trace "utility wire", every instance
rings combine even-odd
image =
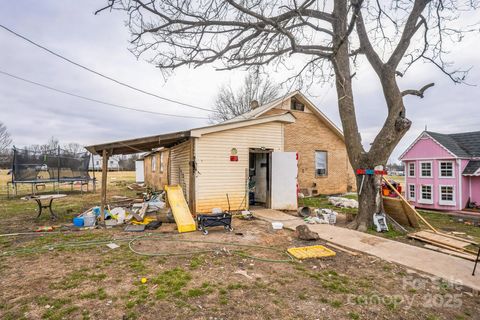
[[[60,93],[79,98],[85,100],[113,107],[134,111],[152,114],[164,116],[167,116],[181,118],[204,119],[209,119],[204,117],[182,115],[163,113],[141,109],[120,105],[99,100],[76,94],[59,89],[43,84],[30,80],[14,75],[4,71],[0,70],[0,74],[8,76],[12,78],[26,82],[40,87]]]
[[[63,56],[62,55],[51,50],[18,33],[1,24],[0,23],[0,27],[14,35],[53,55],[78,67],[104,78],[114,82],[118,84],[133,90],[158,98],[162,100],[167,101],[188,107],[205,111],[213,111],[209,109],[196,106],[176,100],[171,99],[163,97],[154,93],[149,92],[139,88],[133,86],[121,81],[115,79],[92,69],[83,65]]]

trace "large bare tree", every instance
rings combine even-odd
[[[270,64],[289,69],[294,65],[292,56],[297,56],[305,62],[298,70],[298,77],[302,79],[316,79],[316,83],[334,76],[338,100],[338,106],[350,162],[354,169],[373,168],[378,165],[385,165],[392,151],[411,126],[411,121],[407,118],[404,97],[409,94],[421,97],[432,84],[418,84],[418,89],[400,89],[398,77],[404,77],[416,62],[430,62],[456,83],[462,82],[467,72],[452,68],[444,56],[453,42],[460,41],[465,33],[476,29],[461,26],[462,22],[469,23],[460,16],[478,8],[478,0],[394,0],[390,1],[368,0],[267,0],[207,0],[189,1],[167,0],[109,0],[106,8],[125,10],[128,15],[127,21],[132,34],[132,52],[138,56],[142,55],[165,72],[184,65],[195,66],[213,63],[220,69],[253,68]],[[376,75],[381,85],[387,115],[377,135],[369,148],[364,147],[357,122],[352,79],[359,63],[367,64]],[[364,231],[372,223],[372,215],[377,209],[378,179],[367,175],[359,199],[359,213],[351,227]],[[357,176],[357,187],[362,179]]]
[[[257,101],[260,106],[271,101],[278,97],[280,90],[280,86],[271,80],[268,76],[263,77],[257,72],[251,72],[244,79],[241,87],[235,90],[231,85],[225,85],[221,87],[215,101],[215,107],[210,117],[213,122],[219,122],[227,120],[240,115],[250,110],[252,101]]]

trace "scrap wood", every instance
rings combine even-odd
[[[350,254],[354,256],[358,256],[359,254],[359,253],[352,251],[342,247],[329,242],[327,242],[326,245],[332,247],[336,249]]]
[[[411,207],[406,205],[401,199],[392,198],[388,197],[383,197],[384,212],[394,219],[400,224],[408,227],[419,228],[419,223],[416,215],[413,211]]]
[[[383,179],[386,183],[400,198],[406,204],[407,204],[420,219],[434,232],[437,233],[437,231],[424,217],[420,215],[416,209],[410,204],[396,188],[383,176],[382,177]]]
[[[443,248],[452,250],[460,252],[465,252],[473,254],[476,254],[476,252],[465,248],[467,246],[471,244],[464,241],[458,241],[455,239],[451,239],[443,237],[442,238],[442,234],[436,234],[430,233],[426,231],[421,231],[416,233],[408,234],[408,237],[438,246]],[[435,237],[431,237],[434,235]]]
[[[455,250],[443,248],[436,246],[428,244],[424,245],[424,248],[435,251],[439,252],[458,257],[466,259],[471,261],[475,261],[475,256],[471,254],[457,251]]]

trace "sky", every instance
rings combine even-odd
[[[136,57],[128,51],[130,34],[124,23],[125,14],[117,11],[94,15],[95,11],[105,5],[106,1],[90,0],[75,1],[45,0],[0,0],[0,23],[33,40],[73,60],[112,77],[165,97],[208,109],[212,109],[218,89],[225,84],[238,85],[243,79],[245,71],[216,71],[213,66],[204,66],[196,69],[182,68],[166,79],[154,65]],[[53,135],[62,143],[75,142],[86,145],[189,129],[208,124],[208,120],[168,117],[118,109],[53,92],[0,74],[0,121],[6,125],[17,147],[46,143]],[[435,86],[427,91],[425,98],[405,97],[407,117],[413,121],[412,127],[393,152],[390,160],[396,162],[399,156],[424,129],[445,133],[463,132],[480,130],[480,54],[480,37],[478,32],[466,37],[461,43],[450,48],[450,59],[457,67],[471,68],[468,79],[469,85],[456,85],[431,65],[421,63],[399,82],[402,89],[417,89],[430,82],[435,82]],[[159,112],[202,117],[208,117],[208,112],[189,108],[139,93],[87,72],[67,63],[0,29],[0,70],[72,93],[131,107]],[[354,92],[357,116],[363,143],[367,148],[380,129],[386,116],[386,108],[379,81],[366,64],[361,64],[354,79]],[[331,84],[317,84],[310,87],[306,94],[334,123],[341,127],[335,91]],[[280,83],[285,77],[285,72],[279,71],[270,76]]]

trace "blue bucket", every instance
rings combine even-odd
[[[73,218],[73,225],[77,227],[83,227],[84,225],[84,218],[82,217],[77,217]]]

